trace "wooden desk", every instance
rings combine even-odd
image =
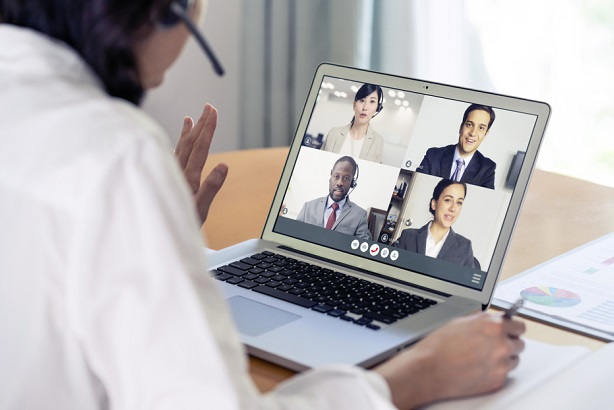
[[[614,199],[614,189],[547,172],[536,170],[530,185],[502,273],[502,278],[507,278],[587,242],[614,231],[614,213],[611,209]],[[288,148],[273,148],[230,152],[211,155],[204,173],[220,162],[226,163],[230,169],[226,183],[213,204],[204,228],[208,245],[213,249],[219,249],[260,235],[287,155]],[[527,319],[527,337],[549,343],[563,345],[578,344],[594,349],[602,345],[600,341],[532,321]],[[259,388],[266,391],[294,373],[288,370],[256,358],[250,358],[251,373]]]

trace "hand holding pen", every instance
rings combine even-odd
[[[519,298],[513,305],[504,312],[503,318],[506,319],[511,319],[523,305],[524,304],[524,300],[523,298]]]

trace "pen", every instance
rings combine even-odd
[[[517,312],[519,308],[523,306],[524,302],[524,298],[519,298],[511,307],[506,310],[503,316],[504,319],[511,319]]]

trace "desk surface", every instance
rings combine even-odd
[[[614,189],[544,171],[536,170],[529,188],[517,225],[503,269],[501,279],[507,278],[601,236],[614,231],[614,214],[611,210],[611,205],[614,201]],[[288,148],[274,148],[220,153],[211,155],[204,173],[220,162],[226,163],[230,169],[227,180],[211,208],[203,233],[210,248],[219,249],[260,235],[287,155]],[[527,337],[552,344],[567,345],[576,344],[595,349],[604,344],[597,340],[532,321],[527,319]],[[259,388],[266,391],[294,373],[288,370],[256,358],[250,358],[251,374]]]

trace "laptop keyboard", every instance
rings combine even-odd
[[[381,324],[392,324],[398,320],[417,313],[436,304],[436,301],[348,275],[271,252],[265,251],[212,270],[213,278],[264,294],[349,322],[375,330],[381,329]]]

